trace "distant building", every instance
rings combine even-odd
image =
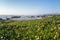
[[[21,16],[13,16],[10,18],[21,18]]]
[[[31,16],[31,18],[35,18],[35,16]]]

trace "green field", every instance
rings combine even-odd
[[[3,21],[0,25],[0,40],[60,40],[60,15],[54,15],[56,16],[49,17],[45,17],[41,19],[31,20],[26,20],[18,21],[4,20]]]

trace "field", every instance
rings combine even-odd
[[[40,19],[32,20],[28,20],[16,21],[18,20],[14,21],[8,20],[3,20],[3,21],[0,25],[0,40],[60,40],[60,15],[55,15],[51,17],[47,17]]]

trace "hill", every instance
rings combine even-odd
[[[60,40],[60,15],[54,15],[50,16],[44,17],[42,19],[30,20],[25,20],[21,21],[17,20],[19,21],[15,20],[14,21],[8,20],[4,20],[4,22],[0,24],[0,39],[3,40]]]

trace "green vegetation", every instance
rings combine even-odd
[[[2,22],[0,25],[0,40],[60,40],[60,15],[55,15],[51,17],[46,17],[41,19],[35,20],[29,20],[17,21],[5,20],[3,24]]]

